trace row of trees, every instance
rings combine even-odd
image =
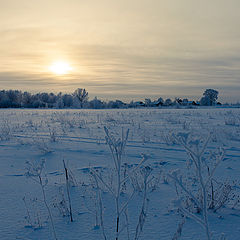
[[[92,108],[96,109],[107,108],[120,108],[143,107],[148,107],[171,106],[181,105],[183,106],[196,105],[211,106],[217,104],[218,92],[212,89],[207,89],[203,94],[203,96],[199,102],[191,101],[185,99],[175,98],[175,100],[167,99],[160,98],[154,101],[150,99],[145,99],[145,101],[132,101],[128,104],[118,100],[106,102],[101,100],[96,97],[92,100],[89,101],[88,92],[84,89],[78,88],[71,94],[66,94],[60,93],[56,94],[52,93],[42,93],[32,94],[28,92],[24,92],[16,90],[4,90],[0,91],[0,108]]]

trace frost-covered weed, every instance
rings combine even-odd
[[[238,141],[236,142],[240,141],[240,126],[236,127],[237,126],[234,126],[230,129],[223,129],[223,132],[226,139],[232,141]]]
[[[49,141],[48,141],[43,138],[33,138],[32,143],[32,144],[44,154],[50,153],[54,151],[50,148]]]
[[[144,127],[142,131],[141,132],[141,137],[140,135],[142,143],[144,144],[150,142],[151,140],[150,134],[146,128]]]
[[[46,193],[45,188],[48,183],[48,180],[45,174],[44,175],[45,159],[40,159],[42,160],[38,162],[36,161],[31,162],[29,161],[26,162],[26,169],[25,176],[31,179],[39,185],[41,189],[43,200],[49,216],[52,228],[54,237],[55,240],[57,240],[57,238],[55,228],[51,211],[49,206],[47,202]]]
[[[91,183],[91,184],[83,186],[81,196],[81,200],[83,203],[84,208],[94,217],[94,228],[96,228],[100,226],[100,222],[99,218],[100,214],[98,203],[97,192],[97,188],[95,184],[93,183]]]
[[[60,127],[63,133],[66,133],[69,129],[73,129],[78,126],[76,119],[76,118],[71,116],[69,113],[70,112],[54,112],[52,115],[53,122],[56,123],[56,122],[60,124]],[[82,124],[84,123],[82,122],[81,122]],[[80,125],[79,126],[83,126],[81,125]]]
[[[110,149],[112,155],[113,163],[113,172],[112,179],[109,183],[97,170],[92,169],[92,173],[97,183],[98,189],[105,189],[111,194],[114,199],[115,205],[115,223],[116,227],[115,230],[115,234],[116,240],[118,240],[121,233],[124,229],[128,229],[127,223],[121,224],[124,215],[128,207],[129,203],[132,199],[135,193],[134,189],[130,194],[128,198],[123,202],[121,199],[121,193],[124,188],[126,183],[129,182],[131,177],[136,170],[140,168],[142,164],[146,161],[146,157],[143,157],[140,163],[134,168],[130,171],[124,174],[123,170],[124,168],[123,160],[122,158],[127,141],[129,132],[128,129],[125,134],[123,130],[121,138],[115,138],[109,131],[105,126],[106,141]]]
[[[55,128],[53,128],[49,127],[49,133],[50,141],[52,142],[56,142],[58,138],[57,137],[57,132]]]
[[[64,191],[62,187],[59,187],[59,190],[58,195],[55,196],[53,206],[58,209],[59,212],[61,216],[66,217],[66,216],[70,216],[69,208],[68,207],[67,200],[65,198]]]
[[[220,209],[225,206],[230,202],[232,202],[235,198],[234,192],[233,189],[233,185],[232,185],[228,182],[227,181],[223,183],[221,182],[217,182],[214,178],[213,181],[211,183],[211,196],[209,193],[208,200],[209,206],[208,204],[209,209],[213,209],[214,212],[216,212]]]
[[[137,185],[141,187],[140,188],[143,194],[141,210],[138,218],[138,222],[136,227],[134,240],[140,239],[139,238],[143,230],[143,227],[147,216],[148,206],[149,201],[150,201],[148,197],[149,190],[151,185],[150,185],[153,180],[154,179],[150,177],[151,175],[152,169],[148,166],[144,167],[140,170],[140,176],[142,177],[138,178],[137,179],[137,183],[140,178],[141,183]]]
[[[240,126],[240,117],[232,112],[233,111],[228,111],[226,114],[225,121],[225,125],[234,126]]]
[[[35,229],[41,229],[43,226],[43,220],[41,215],[37,207],[36,206],[38,203],[38,199],[36,198],[31,199],[27,200],[26,197],[23,197],[23,200],[27,215],[25,217],[26,223],[27,221],[27,226],[25,227],[29,227]]]
[[[190,217],[201,225],[202,225],[205,230],[206,236],[208,240],[212,239],[211,232],[209,227],[208,218],[208,196],[214,192],[209,191],[212,186],[212,181],[216,170],[218,166],[222,161],[224,156],[224,151],[220,148],[218,153],[213,154],[212,153],[208,159],[205,156],[207,146],[210,140],[210,136],[204,143],[201,144],[201,141],[197,140],[194,141],[188,140],[189,134],[180,134],[177,136],[175,136],[176,140],[184,147],[188,154],[190,158],[189,167],[194,172],[193,176],[189,179],[191,182],[188,187],[184,178],[180,171],[172,171],[169,176],[181,190],[184,194],[178,196],[179,198],[176,204],[183,213],[186,216]],[[198,213],[201,213],[200,217],[195,214],[193,209],[196,209]],[[209,160],[213,162],[209,163]],[[211,164],[211,167],[208,165]]]
[[[136,192],[140,193],[144,192],[145,186],[149,192],[155,191],[157,188],[159,184],[161,175],[161,173],[160,171],[158,176],[153,175],[152,173],[153,169],[149,166],[143,166],[132,174],[131,179],[131,183]]]
[[[177,144],[176,140],[173,136],[172,133],[167,132],[167,133],[163,131],[161,133],[161,138],[163,142],[164,143],[169,146],[174,145],[172,144]]]

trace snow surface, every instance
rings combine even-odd
[[[54,110],[0,109],[0,240],[21,239],[53,239],[53,235],[46,209],[43,203],[40,186],[30,178],[26,178],[26,161],[39,161],[44,158],[46,162],[45,171],[48,182],[45,188],[49,205],[51,209],[58,239],[66,240],[77,239],[103,239],[101,227],[96,226],[94,212],[96,208],[95,193],[89,173],[91,168],[97,169],[105,176],[111,176],[113,165],[111,153],[105,139],[104,125],[116,136],[120,136],[122,131],[130,130],[127,144],[124,153],[123,160],[129,170],[141,161],[141,154],[147,154],[148,160],[143,164],[152,167],[155,178],[159,177],[154,190],[148,193],[149,204],[146,219],[140,239],[163,240],[172,239],[178,225],[181,221],[181,217],[173,203],[177,198],[174,184],[166,177],[169,171],[179,168],[184,174],[187,170],[186,161],[189,157],[181,145],[174,143],[172,135],[181,132],[188,132],[197,138],[206,139],[211,131],[213,138],[207,149],[212,150],[222,146],[225,150],[225,157],[215,175],[222,180],[234,181],[234,201],[238,198],[239,188],[240,152],[240,109],[220,109],[211,108],[207,109],[134,109],[112,110]],[[215,213],[209,210],[209,223],[214,239],[219,239],[220,234],[224,233],[229,240],[235,240],[240,239],[240,203],[233,208],[231,200],[228,205]],[[57,208],[53,206],[59,198],[59,189],[63,189],[66,195],[63,158],[71,170],[76,182],[76,186],[70,188],[72,202],[74,222],[70,222],[68,216],[62,217]],[[104,210],[104,223],[107,239],[115,239],[115,215],[114,200],[109,192],[104,191],[102,195]],[[142,193],[135,194],[128,207],[129,229],[130,239],[134,239],[135,232],[142,200]],[[206,239],[204,231],[200,225],[188,217],[184,225],[181,239]],[[31,226],[27,220],[27,209],[33,219],[40,219],[42,229]],[[118,239],[127,239],[126,227],[120,235]],[[127,190],[122,196],[122,201],[128,198]],[[25,196],[26,207],[23,200]]]

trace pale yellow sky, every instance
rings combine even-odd
[[[37,91],[72,92],[78,87],[87,89],[92,97],[97,96],[105,98],[124,98],[168,96],[187,96],[200,97],[205,88],[213,88],[219,90],[223,100],[232,101],[239,101],[240,81],[240,31],[239,27],[240,17],[240,0],[167,0],[68,0],[0,0],[0,89],[17,89],[35,92]],[[67,62],[71,65],[72,69],[68,74],[59,77],[48,70],[52,63],[59,60]]]

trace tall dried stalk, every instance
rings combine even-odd
[[[69,184],[69,177],[68,170],[65,163],[64,158],[63,161],[65,172],[66,186],[68,199],[69,205],[70,221],[73,222],[72,206],[71,201],[70,195]]]

